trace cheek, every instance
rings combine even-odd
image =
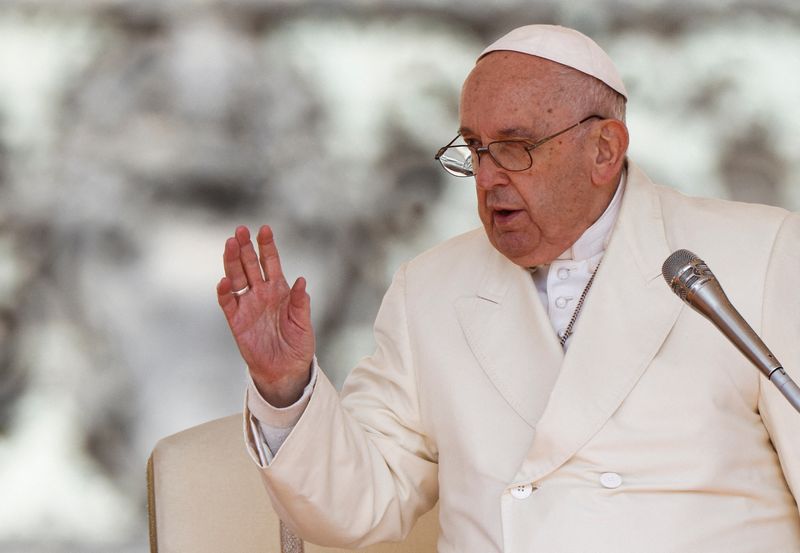
[[[528,212],[536,219],[554,217],[558,213],[554,213],[555,207],[555,200],[550,190],[546,189],[539,189],[535,190],[527,190],[523,197]]]
[[[485,224],[490,223],[491,219],[489,216],[490,215],[490,211],[486,204],[487,200],[487,195],[486,191],[481,188],[476,186],[476,190],[478,213],[481,220]]]
[[[518,192],[522,202],[526,210],[531,216],[534,219],[549,215],[552,204],[552,192],[548,181],[536,181],[530,179],[522,185],[517,187]]]

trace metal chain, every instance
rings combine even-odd
[[[281,519],[279,524],[280,546],[281,553],[304,553],[304,542],[287,527]]]
[[[580,297],[568,325],[560,339],[560,343],[563,349],[567,340],[572,334],[574,325],[582,308],[583,304],[595,277],[600,264],[599,263],[592,273],[589,280]]]

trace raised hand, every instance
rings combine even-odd
[[[310,317],[310,298],[306,291],[306,282],[301,276],[290,289],[282,271],[279,256],[270,227],[265,225],[258,230],[257,241],[259,252],[257,256],[246,226],[236,227],[235,235],[226,241],[223,257],[225,275],[217,285],[218,300],[243,358],[248,366],[254,382],[259,391],[268,402],[277,407],[284,407],[299,399],[308,380],[311,362],[315,351],[315,340]]]

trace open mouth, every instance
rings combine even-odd
[[[494,212],[493,217],[496,223],[501,224],[505,223],[509,223],[514,220],[517,215],[521,212],[521,210],[505,209],[495,209]]]

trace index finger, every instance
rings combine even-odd
[[[272,229],[267,224],[260,227],[257,237],[257,241],[259,249],[259,258],[266,280],[285,281],[285,278],[283,274],[279,256]]]

